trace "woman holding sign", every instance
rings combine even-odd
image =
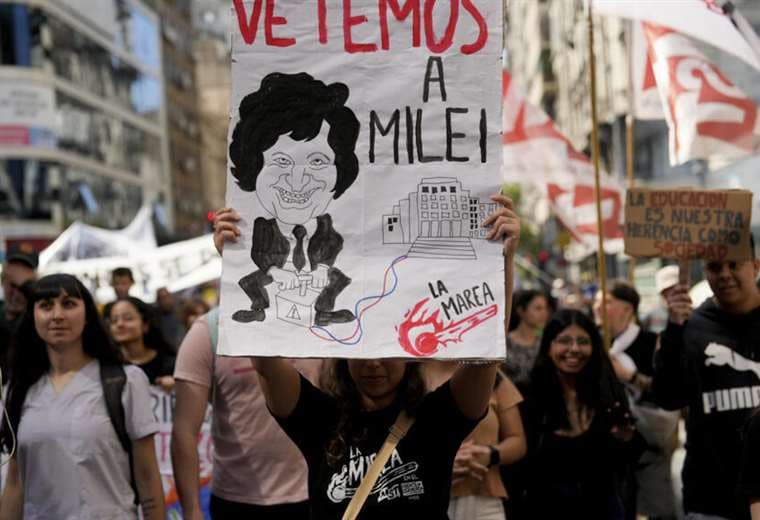
[[[121,357],[105,331],[90,293],[74,276],[57,274],[40,278],[31,293],[16,339],[18,343],[8,394],[9,426],[3,423],[2,440],[4,449],[11,453],[8,476],[0,506],[0,517],[5,520],[80,519],[138,519],[137,502],[145,519],[164,519],[163,491],[156,458],[153,436],[158,429],[152,412],[147,379],[137,367],[122,367]]]
[[[354,518],[360,508],[364,519],[388,519],[403,513],[404,518],[446,519],[454,459],[462,442],[485,415],[494,386],[497,368],[496,364],[461,364],[449,380],[433,392],[426,394],[418,363],[387,359],[365,360],[334,360],[323,391],[316,388],[282,358],[252,358],[268,408],[305,456],[309,469],[309,488],[312,519]],[[503,239],[506,262],[506,288],[512,287],[512,262],[519,238],[520,221],[509,199],[499,195],[491,198],[504,206],[485,219],[484,226],[491,226],[487,239]],[[235,240],[239,234],[230,210],[222,210],[217,215],[215,237]],[[368,491],[361,486],[368,474],[378,473],[381,468],[372,466],[375,459],[380,459],[387,455],[383,472]],[[356,495],[366,497],[365,503],[351,500]],[[388,437],[389,428],[394,431],[394,437]]]

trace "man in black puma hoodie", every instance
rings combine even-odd
[[[760,292],[755,284],[760,268],[760,259],[739,262],[704,262],[704,272],[714,296],[692,312],[691,303],[686,286],[678,286],[668,299],[669,322],[660,339],[661,345],[655,356],[655,370],[652,390],[657,403],[667,410],[688,407],[686,457],[683,473],[684,509],[688,519],[750,519],[747,498],[739,495],[737,485],[742,448],[741,430],[752,410],[760,404]]]

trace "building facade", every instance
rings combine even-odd
[[[193,18],[197,36],[195,51],[196,59],[196,74],[199,96],[200,130],[201,145],[204,152],[201,157],[201,167],[204,189],[204,202],[209,211],[225,206],[225,198],[228,148],[227,143],[228,127],[230,118],[231,64],[230,34],[232,25],[231,4],[225,0],[195,0],[193,4]]]
[[[145,203],[164,209],[169,225],[172,218],[171,186],[167,175],[168,153],[159,21],[155,13],[139,0],[98,0],[96,10],[89,0],[0,0],[0,229],[6,240],[17,238],[50,240],[75,219],[110,229],[125,226]]]
[[[205,189],[201,159],[201,128],[199,108],[199,85],[196,75],[196,32],[193,26],[191,0],[147,0],[154,5],[161,22],[163,68],[166,95],[169,153],[169,172],[173,194],[179,194],[173,198],[173,208],[175,231],[172,238],[185,239],[204,234],[206,206],[204,199]]]

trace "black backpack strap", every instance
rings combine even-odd
[[[101,363],[100,368],[101,382],[108,415],[120,442],[128,457],[130,477],[130,484],[133,490],[135,499],[135,504],[138,504],[139,500],[134,474],[134,468],[132,454],[132,443],[126,428],[125,410],[122,401],[123,392],[126,385],[127,379],[123,365],[110,365]]]

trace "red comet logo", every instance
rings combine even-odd
[[[439,319],[440,309],[428,315],[428,309],[424,307],[430,298],[426,298],[417,303],[412,309],[405,314],[403,322],[397,328],[399,342],[406,352],[418,357],[426,357],[435,354],[440,347],[444,347],[449,343],[460,343],[464,333],[497,315],[497,304],[493,304],[462,319],[445,326],[443,321]]]

